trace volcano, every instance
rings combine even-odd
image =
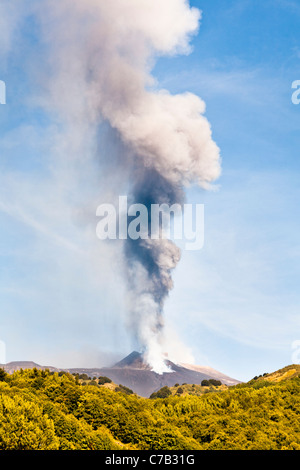
[[[149,397],[152,393],[157,391],[164,386],[173,386],[177,383],[201,384],[202,380],[216,379],[229,386],[240,382],[216,370],[209,367],[191,365],[182,363],[176,364],[166,358],[166,365],[170,368],[170,372],[166,372],[162,374],[158,374],[151,370],[150,366],[144,363],[142,354],[134,350],[132,353],[111,367],[107,367],[97,370],[100,374],[108,377],[115,383],[124,385],[130,388],[139,395],[145,397]],[[93,369],[93,374],[97,371]]]

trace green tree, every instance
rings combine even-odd
[[[217,386],[221,386],[222,384],[223,383],[219,380],[213,379],[209,379],[209,381],[208,381],[210,385]]]
[[[121,384],[117,387],[116,387],[115,391],[117,392],[121,392],[126,394],[129,395],[135,393],[131,389]]]
[[[37,404],[29,401],[21,397],[16,397],[12,398],[7,396],[0,396],[0,450],[55,450],[59,449],[59,440],[55,435],[53,421],[44,415],[41,407]]]
[[[104,385],[106,383],[111,383],[112,381],[111,379],[105,376],[99,376],[98,379],[98,384],[100,385]]]
[[[4,368],[0,368],[0,381],[6,381],[6,380],[8,376],[9,375],[5,372]]]
[[[209,381],[205,379],[203,381],[202,379],[201,386],[209,386]]]
[[[153,398],[166,398],[172,394],[172,393],[169,387],[167,386],[165,386],[163,387],[155,393],[150,396],[154,395],[153,396]]]

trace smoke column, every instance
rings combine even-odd
[[[207,189],[220,175],[220,162],[219,149],[212,139],[210,125],[204,116],[205,104],[200,98],[190,93],[171,95],[167,90],[160,90],[151,74],[156,58],[160,56],[190,53],[189,41],[198,30],[201,15],[199,10],[190,7],[186,0],[72,0],[47,0],[36,4],[35,11],[40,23],[51,73],[45,83],[48,99],[43,104],[55,110],[63,117],[68,136],[76,131],[76,140],[83,141],[102,122],[107,122],[120,138],[130,157],[126,157],[126,175],[130,175],[129,183],[131,201],[149,206],[154,203],[184,203],[184,188],[193,183]],[[124,256],[127,272],[131,326],[144,351],[145,359],[156,372],[160,373],[166,370],[161,343],[163,332],[163,309],[165,300],[173,286],[171,274],[180,259],[180,250],[169,240],[129,240],[124,243]],[[111,169],[122,179],[122,173],[115,167]],[[109,159],[109,155],[103,155],[98,158]]]

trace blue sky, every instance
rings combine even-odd
[[[193,2],[203,11],[202,26],[194,45],[193,54],[186,58],[180,73],[174,63],[166,73],[163,62],[158,67],[159,77],[168,89],[181,92],[184,86],[202,97],[207,105],[207,115],[211,123],[214,137],[221,149],[222,159],[222,172],[217,191],[209,194],[195,190],[189,195],[192,201],[205,202],[205,248],[196,256],[186,253],[175,275],[176,288],[171,298],[168,313],[177,310],[179,319],[182,310],[191,315],[193,343],[198,345],[202,360],[245,380],[253,374],[275,369],[291,362],[291,345],[299,333],[299,183],[299,143],[300,109],[291,103],[291,84],[299,75],[299,33],[300,11],[296,2],[261,2],[257,1],[233,2]],[[195,280],[190,286],[186,280],[186,269]],[[192,333],[188,327],[186,334],[186,342]]]
[[[196,363],[210,366],[241,380],[248,380],[255,375],[275,370],[292,362],[292,342],[300,339],[299,291],[300,259],[299,181],[300,107],[291,103],[292,81],[300,79],[300,5],[294,0],[208,0],[190,2],[203,11],[199,33],[192,41],[193,50],[189,55],[158,59],[153,74],[161,87],[175,93],[190,91],[200,96],[206,102],[206,115],[211,124],[214,139],[221,149],[222,173],[215,191],[189,190],[188,201],[205,204],[205,246],[200,252],[184,252],[174,275],[175,286],[166,305],[166,322],[192,351]],[[110,249],[99,248],[98,241],[89,236],[94,227],[86,226],[81,211],[70,212],[69,207],[74,204],[74,194],[82,182],[100,180],[102,175],[91,166],[72,179],[72,166],[68,179],[62,182],[52,165],[51,152],[56,129],[50,115],[38,106],[38,73],[32,66],[44,52],[34,20],[30,18],[20,29],[11,47],[1,52],[0,77],[7,85],[7,105],[0,105],[0,339],[6,343],[6,360],[29,360],[62,367],[103,365],[113,350],[118,355],[130,353],[132,345],[122,321],[126,321],[122,300],[122,279],[114,276],[108,268],[115,261]],[[85,186],[86,202],[94,191]],[[57,158],[56,165],[64,164]]]

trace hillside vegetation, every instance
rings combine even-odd
[[[268,381],[274,383],[280,382],[283,380],[292,379],[290,378],[296,377],[300,375],[300,365],[291,365],[272,373],[267,374],[267,373],[262,376],[256,377],[252,380],[259,380],[259,381],[263,380]]]
[[[209,393],[210,384],[206,393],[192,395],[187,393],[171,394],[166,398],[141,398],[125,387],[90,379],[83,385],[84,380],[77,376],[40,371],[36,369],[19,371],[9,375],[0,369],[0,450],[17,449],[68,449],[97,450],[138,449],[169,450],[266,449],[300,449],[300,382],[298,366],[290,366],[281,371],[256,378],[246,384],[242,384],[223,390],[216,386]],[[184,384],[181,389],[193,386]]]
[[[151,398],[165,398],[171,395],[179,396],[183,397],[187,395],[200,396],[206,393],[210,393],[223,391],[229,388],[227,385],[223,384],[219,381],[212,379],[208,380],[203,380],[201,385],[197,384],[188,384],[184,383],[180,385],[181,384],[176,384],[172,387],[164,387],[156,392],[152,393]]]

